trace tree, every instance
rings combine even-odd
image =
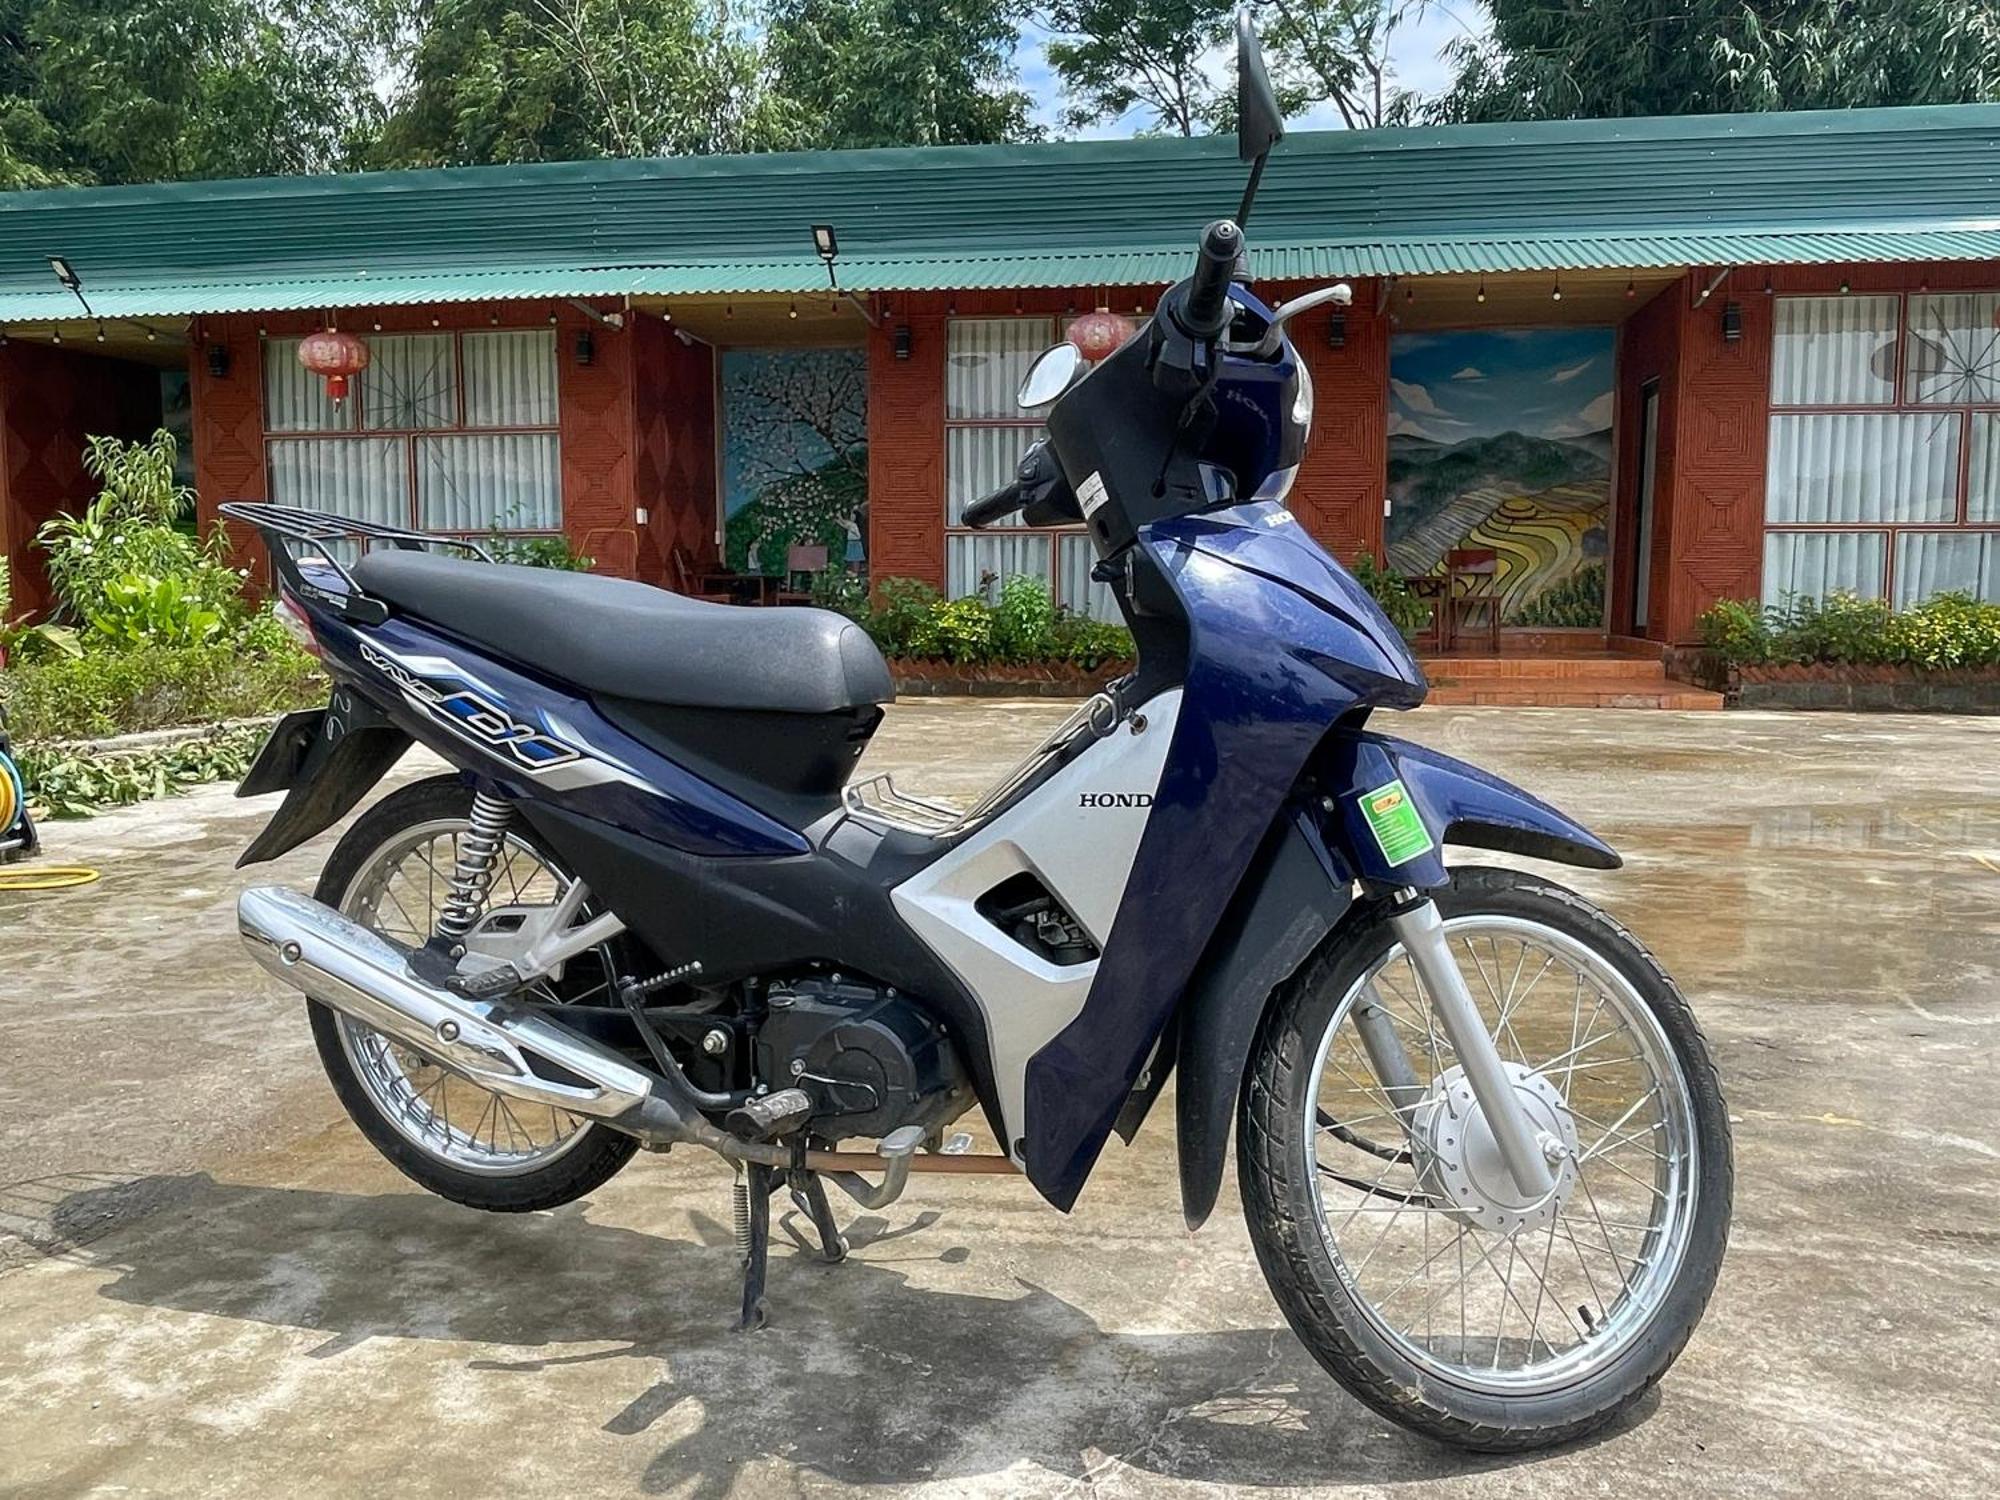
[[[757,149],[781,139],[783,131],[759,80],[757,50],[722,0],[426,0],[415,16],[417,39],[406,80],[397,95],[378,156],[382,164],[411,166],[655,156]]]
[[[1048,61],[1062,80],[1070,100],[1064,118],[1073,129],[1122,119],[1137,109],[1147,117],[1143,129],[1190,136],[1213,121],[1224,102],[1219,69],[1204,67],[1229,36],[1232,0],[1052,0],[1042,23],[1053,35],[1045,48]]]
[[[1270,0],[1263,40],[1274,67],[1280,101],[1288,114],[1299,113],[1323,101],[1332,104],[1347,128],[1368,128],[1407,122],[1415,108],[1415,97],[1395,84],[1390,56],[1391,41],[1404,23],[1421,15],[1429,0]]]
[[[355,164],[377,125],[380,109],[370,81],[384,20],[366,1],[307,5],[296,0],[0,0],[0,187],[26,187],[323,171]]]
[[[1452,45],[1455,85],[1426,112],[1443,121],[1623,116],[2000,100],[2000,9],[1963,0],[1584,0],[1558,7],[1541,0],[1490,0],[1493,30],[1485,41],[1464,38]]]
[[[1038,133],[1029,118],[1030,99],[1017,87],[1013,58],[1025,0],[777,0],[769,17],[765,46],[769,84],[788,119],[792,146],[820,148],[991,143],[1034,138]]]

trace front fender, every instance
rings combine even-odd
[[[1345,729],[1328,736],[1315,760],[1314,778],[1321,795],[1322,830],[1355,878],[1431,890],[1448,881],[1441,848],[1446,843],[1488,849],[1587,868],[1616,869],[1623,862],[1611,847],[1557,809],[1505,781],[1453,757],[1399,738]]]

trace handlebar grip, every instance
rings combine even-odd
[[[982,529],[1018,510],[1024,502],[1022,487],[1017,481],[1004,486],[967,504],[961,514],[961,524],[971,529]]]
[[[1196,266],[1178,316],[1184,333],[1194,338],[1212,339],[1224,332],[1230,320],[1228,293],[1244,243],[1241,229],[1230,219],[1219,219],[1205,227],[1198,250]]]

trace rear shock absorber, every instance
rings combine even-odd
[[[475,793],[468,829],[455,841],[455,855],[449,890],[436,919],[436,939],[449,949],[458,949],[481,917],[513,814],[512,804],[481,791]]]

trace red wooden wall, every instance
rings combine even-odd
[[[160,373],[157,368],[51,346],[11,341],[0,347],[0,566],[8,566],[12,579],[12,613],[40,612],[50,605],[46,573],[32,539],[40,525],[59,512],[79,510],[95,496],[96,484],[84,471],[82,461],[86,436],[142,437],[157,427],[161,413]]]

